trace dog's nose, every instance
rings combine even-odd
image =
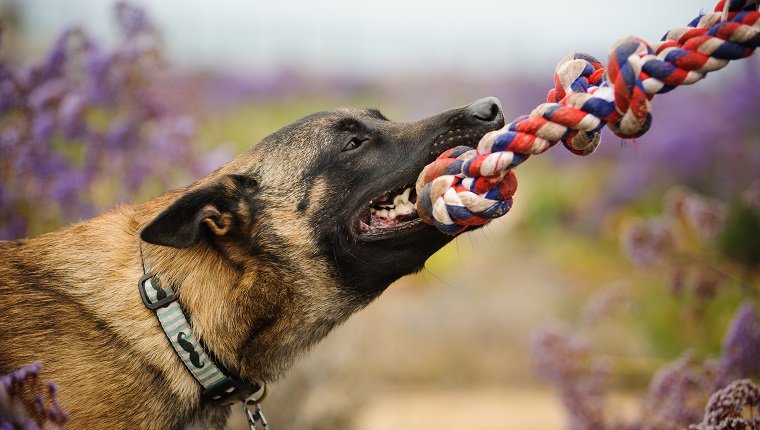
[[[498,98],[494,97],[487,97],[474,102],[464,109],[471,114],[475,118],[484,122],[492,122],[498,119],[502,114],[501,104]]]

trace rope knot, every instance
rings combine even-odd
[[[722,69],[729,61],[750,56],[760,43],[760,0],[720,0],[713,13],[701,14],[686,27],[673,29],[659,42],[651,46],[641,39],[630,37],[619,41],[611,51],[606,71],[600,62],[588,54],[576,53],[563,58],[556,68],[553,88],[547,93],[547,102],[536,107],[529,115],[520,117],[496,131],[489,132],[482,137],[476,149],[465,147],[452,148],[424,169],[417,182],[417,211],[422,219],[447,234],[456,234],[471,226],[481,225],[509,211],[517,184],[512,170],[534,154],[540,154],[560,141],[572,152],[579,155],[588,155],[599,145],[601,128],[606,125],[618,136],[627,139],[642,136],[651,126],[650,100],[657,94],[667,92],[678,86],[698,82],[709,72]]]
[[[563,58],[556,67],[554,77],[555,87],[547,93],[547,103],[559,103],[565,106],[574,106],[576,110],[566,110],[567,115],[586,120],[587,124],[571,121],[565,125],[572,128],[562,140],[565,147],[574,154],[584,156],[588,155],[594,151],[600,142],[599,123],[595,122],[593,117],[588,117],[581,112],[583,103],[588,98],[573,96],[577,94],[585,94],[603,84],[605,71],[603,64],[594,57],[585,53],[574,53]],[[553,120],[555,115],[551,115],[547,120]],[[581,101],[579,106],[577,101]],[[556,120],[561,120],[558,116]]]
[[[424,168],[416,183],[418,215],[427,223],[435,226],[442,232],[453,235],[464,231],[467,227],[482,225],[495,218],[505,215],[511,208],[513,195],[517,188],[517,179],[512,171],[503,168],[503,164],[496,160],[480,156],[475,149],[465,146],[460,146],[445,151],[435,161]],[[498,159],[502,154],[496,154]]]
[[[611,115],[609,127],[616,135],[627,139],[640,137],[649,129],[652,120],[649,101],[652,97],[645,91],[642,79],[648,76],[642,76],[643,65],[648,61],[655,58],[653,49],[641,39],[631,37],[619,41],[612,49],[607,70],[608,80],[614,88],[614,102],[616,114]]]
[[[586,93],[591,86],[599,86],[603,82],[604,74],[604,65],[591,55],[583,53],[574,53],[563,58],[559,63],[556,68],[554,76],[554,83],[555,87],[548,92],[547,97],[547,102],[552,103],[558,103],[569,94],[574,93]]]

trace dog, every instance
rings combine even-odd
[[[414,122],[394,123],[374,109],[340,109],[312,114],[276,131],[216,171],[183,189],[172,191],[137,205],[124,205],[91,220],[30,239],[0,242],[0,374],[39,360],[43,364],[42,378],[56,382],[62,407],[70,413],[70,429],[127,429],[224,428],[230,407],[210,400],[193,371],[214,363],[230,380],[257,387],[276,380],[294,361],[338,325],[379,296],[394,280],[422,269],[425,260],[453,238],[422,222],[414,209],[414,185],[420,171],[446,149],[461,145],[474,146],[484,134],[505,126],[499,99],[491,97]],[[173,339],[156,317],[168,296],[180,308],[197,341],[193,343],[184,331]],[[145,298],[150,285],[155,297]]]

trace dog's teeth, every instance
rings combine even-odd
[[[394,210],[397,216],[402,215],[408,215],[412,213],[413,211],[414,206],[410,203],[406,203],[398,207]]]
[[[409,201],[409,197],[411,192],[411,188],[406,188],[403,192],[403,193],[394,197],[394,203],[397,207]]]
[[[370,201],[370,206],[369,217],[395,219],[401,216],[406,216],[415,213],[415,205],[409,199],[412,192],[412,187],[406,188],[399,194],[393,196],[392,203],[390,203],[391,193],[387,192],[376,204],[374,200]]]

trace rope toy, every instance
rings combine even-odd
[[[416,184],[417,198],[416,208],[420,218],[447,234],[455,235],[472,226],[479,226],[505,214],[511,209],[517,182],[513,170],[532,155],[542,153],[560,141],[574,154],[585,156],[593,152],[600,143],[600,131],[605,125],[616,135],[625,139],[637,138],[645,133],[651,125],[650,102],[655,94],[666,93],[678,86],[692,84],[704,78],[707,73],[723,68],[731,60],[749,57],[760,43],[760,0],[720,0],[712,13],[701,14],[685,27],[670,30],[659,43],[651,44],[631,36],[616,43],[611,51],[607,68],[590,55],[578,53],[567,56],[557,66],[554,77],[554,88],[547,93],[547,102],[538,106],[528,115],[519,117],[499,130],[485,134],[475,148],[461,146],[446,151],[420,173]]]

